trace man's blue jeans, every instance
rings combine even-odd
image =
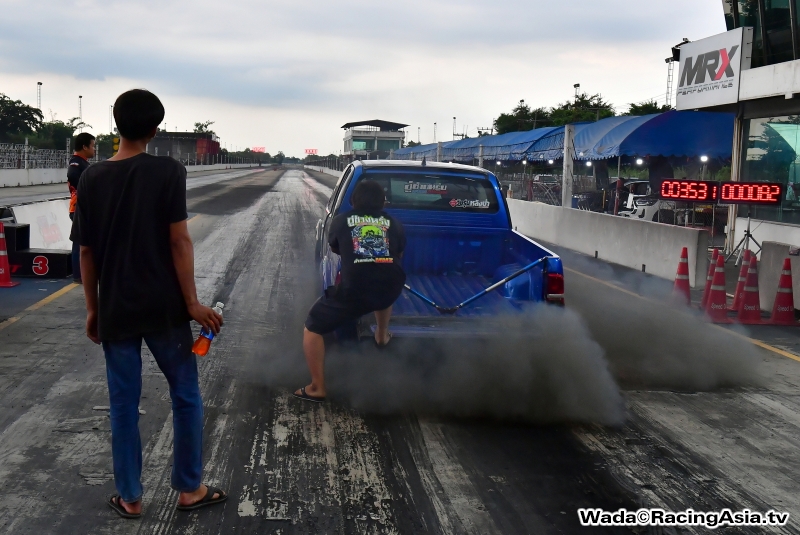
[[[183,325],[163,332],[143,335],[120,341],[102,342],[106,360],[109,391],[114,476],[117,490],[124,501],[133,503],[142,497],[143,489],[141,482],[142,462],[142,449],[138,425],[139,415],[139,404],[142,386],[142,368],[141,351],[143,338],[168,382],[172,401],[174,440],[174,458],[171,481],[173,489],[183,492],[193,492],[201,486],[203,409],[198,380],[198,372],[196,358],[191,349],[193,341],[189,322]]]

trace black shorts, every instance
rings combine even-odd
[[[350,322],[358,320],[361,316],[391,307],[399,294],[380,299],[372,299],[346,300],[340,296],[338,292],[332,291],[317,300],[310,310],[304,326],[311,332],[322,335],[327,334]]]

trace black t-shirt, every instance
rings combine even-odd
[[[190,320],[174,266],[170,241],[170,224],[187,219],[186,196],[186,171],[182,164],[171,158],[142,154],[119,161],[103,161],[92,166],[83,173],[78,188],[78,201],[71,237],[81,245],[91,247],[99,279],[99,304],[98,319],[100,339],[106,341],[120,340],[147,333],[162,331],[179,325]]]
[[[88,161],[82,157],[74,154],[70,159],[67,171],[68,184],[71,186],[70,191],[71,193],[73,189],[77,190],[80,178],[82,174],[90,165]]]
[[[341,256],[341,290],[345,299],[388,306],[399,294],[407,278],[399,262],[406,245],[405,232],[400,222],[383,211],[352,211],[334,217],[329,232],[329,243],[333,251]]]

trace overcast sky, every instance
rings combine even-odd
[[[471,135],[522,99],[534,106],[551,106],[571,97],[576,82],[588,93],[600,93],[622,112],[630,102],[665,98],[667,69],[663,60],[683,37],[695,40],[725,31],[721,0],[676,0],[669,2],[626,0],[411,0],[396,2],[281,0],[188,1],[0,0],[0,93],[36,105],[36,82],[43,82],[42,107],[46,117],[69,118],[78,115],[78,95],[83,95],[83,116],[96,133],[109,132],[109,107],[121,91],[140,86],[159,94],[167,109],[165,123],[169,130],[189,130],[196,121],[215,120],[214,128],[227,147],[266,146],[267,152],[301,156],[305,147],[338,153],[342,148],[342,123],[374,118],[407,123],[414,141],[420,126],[422,142],[433,142],[433,123],[438,122],[438,140],[451,140],[454,115],[460,132],[466,127]]]

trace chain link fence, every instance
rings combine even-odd
[[[511,198],[540,202],[553,205],[560,206],[562,198],[562,175],[550,174],[498,173],[498,179],[503,186],[508,186]],[[573,177],[573,195],[579,198],[579,205],[584,198],[591,198],[597,195],[596,181],[594,177],[578,175]]]
[[[71,155],[67,150],[61,150],[39,149],[29,145],[19,144],[0,144],[0,169],[32,169],[55,168],[66,168]]]

